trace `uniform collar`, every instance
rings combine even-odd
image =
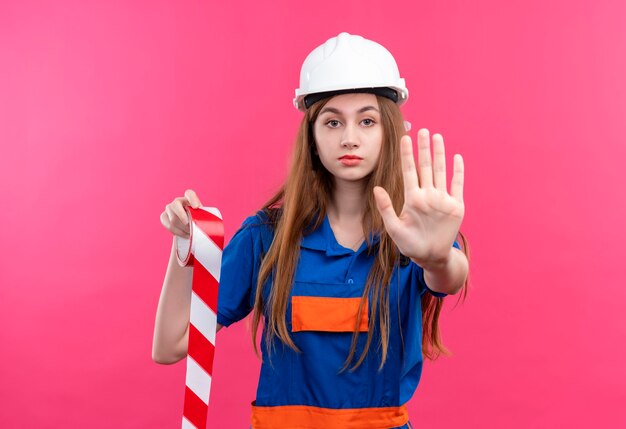
[[[304,248],[322,251],[325,251],[328,256],[334,256],[347,255],[355,253],[352,249],[345,248],[338,243],[330,226],[328,215],[325,215],[322,223],[318,228],[302,238],[300,246]],[[378,243],[379,239],[379,234],[375,233],[371,235],[372,239],[372,245]],[[367,243],[363,242],[361,246],[356,252],[359,253],[367,249]]]

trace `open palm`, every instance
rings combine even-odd
[[[381,187],[374,187],[375,199],[386,229],[402,254],[410,257],[422,266],[434,265],[447,260],[463,219],[464,213],[463,191],[464,173],[463,159],[459,153],[454,156],[454,172],[451,182],[451,191],[448,195],[446,177],[445,150],[442,136],[438,134],[433,135],[433,160],[431,160],[429,131],[421,128],[418,133],[418,171],[416,171],[411,139],[407,134],[401,138],[401,155],[404,186],[404,204],[400,214],[396,215],[388,193]]]

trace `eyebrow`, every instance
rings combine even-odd
[[[336,114],[341,114],[343,113],[339,110],[335,108],[331,107],[325,107],[320,113],[320,115],[324,113],[329,112]],[[371,110],[375,110],[373,111],[380,112],[373,106],[369,105],[361,108],[356,112],[358,113],[362,113]]]

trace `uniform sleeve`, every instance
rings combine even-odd
[[[218,295],[218,303],[217,322],[225,327],[242,319],[248,315],[253,307],[256,282],[255,262],[257,258],[255,247],[254,233],[256,228],[250,226],[254,217],[248,217],[223,250]]]
[[[423,287],[423,292],[427,291],[436,297],[440,297],[442,298],[448,295],[445,293],[432,291],[426,284],[424,277],[424,271],[421,266],[420,268],[418,265],[420,287]],[[460,250],[460,246],[456,240],[453,244],[453,246]]]

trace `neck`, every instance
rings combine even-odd
[[[328,214],[333,218],[341,222],[345,221],[349,222],[356,221],[361,222],[365,209],[365,181],[352,182],[348,181],[335,180],[332,198],[328,208]]]

